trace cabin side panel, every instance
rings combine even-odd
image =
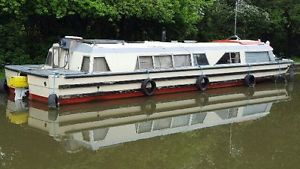
[[[104,57],[111,72],[132,72],[135,70],[137,58],[137,53],[109,53],[97,54],[93,53],[93,57]]]

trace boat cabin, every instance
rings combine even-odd
[[[66,37],[61,40],[60,44],[54,44],[49,50],[44,68],[47,69],[59,68],[76,71],[79,71],[91,74],[114,72],[155,71],[170,69],[187,69],[197,67],[205,67],[223,65],[231,65],[259,63],[275,61],[275,58],[269,43],[264,43],[259,41],[239,40],[214,41],[209,43],[179,42],[149,42],[149,41],[133,43],[127,43],[123,41],[111,40],[86,40],[79,37]]]

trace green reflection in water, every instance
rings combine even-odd
[[[238,123],[219,125],[198,130],[156,137],[119,144],[107,147],[94,151],[82,147],[79,152],[69,153],[70,142],[61,140],[57,141],[47,133],[26,124],[16,125],[9,122],[5,98],[1,98],[0,121],[0,168],[7,169],[23,169],[47,168],[51,169],[86,168],[186,168],[297,168],[300,164],[299,160],[300,144],[300,109],[299,104],[300,98],[300,91],[296,84],[299,84],[300,77],[298,75],[295,80],[295,87],[289,98],[273,104],[270,113],[263,117],[256,120],[252,120]],[[75,122],[63,123],[67,125],[82,122],[82,119]],[[262,86],[268,86],[264,89],[269,89],[269,86],[264,84],[257,84]],[[94,108],[89,107],[89,111],[95,111]],[[65,136],[61,139],[65,140],[69,137]],[[91,121],[95,121],[94,117]]]

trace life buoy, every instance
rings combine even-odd
[[[201,91],[205,91],[207,89],[209,82],[209,81],[208,77],[204,75],[200,75],[197,79],[196,81],[196,85],[197,89]]]
[[[0,84],[0,92],[3,93],[7,93],[8,92],[8,88],[6,79],[1,79]]]
[[[147,96],[152,96],[155,92],[156,88],[156,84],[153,80],[149,79],[147,79],[143,81],[141,85],[141,89],[143,93]]]
[[[249,74],[245,76],[244,80],[245,84],[249,87],[254,87],[256,83],[256,80],[254,76],[250,74]]]
[[[58,98],[56,94],[50,94],[48,98],[48,106],[50,109],[54,109],[58,108]]]

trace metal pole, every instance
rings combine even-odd
[[[237,14],[238,8],[239,0],[236,0],[235,9],[235,17],[234,30],[234,35],[237,35]]]

